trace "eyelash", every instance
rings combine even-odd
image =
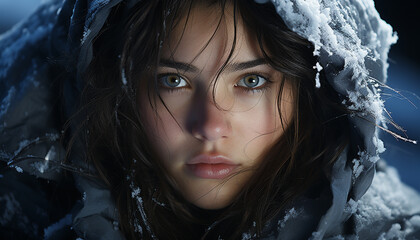
[[[234,87],[242,92],[255,94],[253,93],[263,92],[269,89],[270,85],[272,82],[268,77],[264,76],[265,74],[257,72],[249,72],[251,73],[246,73],[241,76],[239,80],[235,83]],[[159,74],[157,77],[159,86],[166,91],[170,93],[179,92],[179,91],[183,91],[192,85],[185,79],[188,79],[184,77],[177,73],[162,73],[164,74]],[[266,81],[263,85],[256,88],[249,88],[241,86],[238,86],[238,82],[248,76],[252,76],[253,75],[262,78]],[[169,76],[176,76],[182,79],[186,82],[187,86],[183,87],[175,87],[163,86],[162,80],[160,80],[164,77],[168,77]]]

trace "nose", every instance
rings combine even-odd
[[[223,109],[214,102],[213,98],[202,101],[197,101],[194,105],[196,106],[192,108],[196,110],[191,112],[191,119],[189,128],[192,135],[197,139],[204,141],[216,141],[220,139],[229,137],[232,132],[232,128],[231,123],[229,119],[230,112],[224,109]]]

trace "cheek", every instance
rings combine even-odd
[[[279,109],[275,100],[277,98],[277,94],[272,93],[261,98],[256,106],[246,111],[238,113],[236,117],[236,132],[240,135],[240,139],[242,139],[244,148],[243,150],[246,156],[249,161],[257,161],[263,152],[267,149],[282,136],[287,125],[290,124],[292,118],[293,106],[292,99],[286,99],[285,95],[281,102],[282,122],[280,119]]]
[[[169,113],[162,103],[157,102],[156,110],[152,109],[151,105],[144,106],[143,111],[145,118],[145,123],[146,133],[155,150],[163,159],[168,159],[162,154],[173,155],[174,150],[182,147],[181,143],[182,143],[183,134],[182,125],[182,120],[177,113],[172,111]]]

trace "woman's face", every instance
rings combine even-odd
[[[146,94],[140,94],[141,111],[146,112],[147,134],[163,166],[175,183],[175,187],[186,200],[199,207],[206,209],[218,209],[228,206],[248,182],[256,167],[260,164],[262,155],[283,133],[285,128],[291,121],[294,107],[291,86],[285,82],[280,102],[281,111],[284,127],[281,122],[277,102],[283,74],[275,70],[265,62],[254,35],[248,33],[241,21],[237,22],[235,49],[232,56],[224,69],[218,74],[222,66],[226,61],[234,43],[234,25],[232,8],[226,7],[224,16],[221,20],[219,28],[216,27],[220,19],[218,8],[208,8],[194,7],[187,19],[182,19],[169,38],[163,45],[160,64],[157,70],[159,90],[163,103],[158,99],[154,110]]]

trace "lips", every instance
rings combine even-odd
[[[199,178],[210,179],[223,179],[231,175],[234,171],[239,165],[234,163],[228,158],[222,155],[217,155],[201,154],[188,161],[186,165],[189,172],[193,175]]]

